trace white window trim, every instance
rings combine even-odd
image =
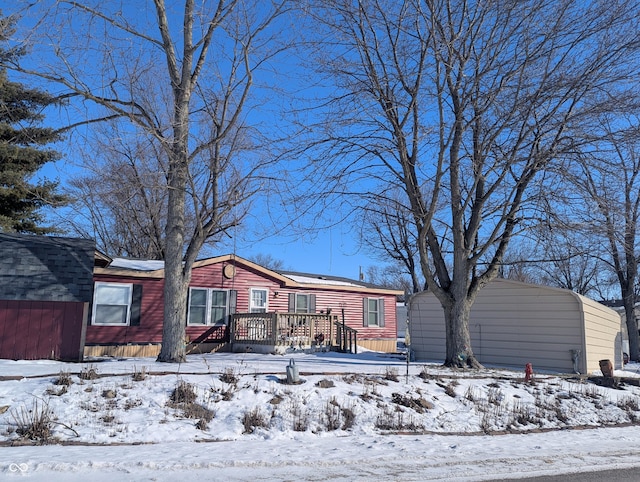
[[[249,312],[251,313],[260,312],[258,311],[253,311],[255,307],[255,309],[262,309],[262,307],[256,307],[254,304],[253,292],[257,291],[265,291],[265,302],[264,311],[265,313],[269,311],[269,289],[261,287],[251,287],[249,293]]]
[[[105,326],[129,326],[131,319],[131,311],[133,291],[133,283],[124,283],[102,282],[95,282],[94,289],[94,293],[96,292],[99,286],[103,286],[108,287],[108,286],[122,288],[127,287],[128,289],[127,311],[126,318],[126,323],[109,323],[101,322],[96,320],[97,308],[99,304],[95,294],[93,299],[91,323],[92,325]]]
[[[190,286],[189,289],[188,308],[187,319],[187,326],[201,327],[204,326],[224,326],[221,324],[212,323],[211,317],[212,301],[212,292],[226,292],[226,302],[225,304],[226,318],[228,318],[229,312],[230,290],[195,286]],[[191,293],[193,289],[198,290],[206,290],[205,321],[205,324],[195,323],[190,323],[191,315]],[[223,325],[227,325],[227,321],[225,321]]]

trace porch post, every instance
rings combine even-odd
[[[271,340],[274,347],[276,346],[277,342],[277,335],[278,317],[278,313],[274,312],[271,315],[272,322],[271,323],[272,327],[271,334]]]

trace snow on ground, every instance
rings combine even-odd
[[[0,361],[0,477],[4,480],[77,481],[147,480],[162,481],[185,477],[203,480],[252,481],[273,480],[493,480],[640,466],[640,425],[640,389],[630,382],[617,389],[601,387],[578,377],[535,373],[533,383],[523,383],[524,372],[496,369],[479,372],[446,369],[435,363],[412,363],[408,368],[402,356],[369,352],[357,355],[330,353],[271,355],[225,353],[189,356],[188,364],[176,365],[156,363],[153,359],[113,359],[75,364],[47,361]],[[32,421],[47,421],[43,414],[50,414],[50,441],[42,446],[24,442],[20,434]],[[285,384],[287,367],[293,360],[301,378],[298,384]],[[640,365],[629,365],[615,376],[640,377]]]

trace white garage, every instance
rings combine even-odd
[[[578,372],[584,374],[599,370],[599,360],[610,359],[616,369],[622,368],[622,341],[620,316],[614,311],[597,302],[568,290],[535,285],[497,278],[479,292],[471,311],[470,328],[472,348],[479,362],[486,365],[493,365],[524,369],[525,363],[532,363],[534,369],[564,373]],[[431,292],[422,292],[412,296],[409,302],[409,311],[411,346],[415,361],[441,361],[445,360],[445,325],[442,305]]]

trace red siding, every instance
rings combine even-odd
[[[288,293],[296,293],[316,294],[316,312],[329,310],[336,315],[341,323],[343,306],[345,322],[348,326],[357,330],[359,339],[393,339],[397,338],[396,303],[396,298],[392,295],[383,295],[364,292],[347,292],[339,290],[319,289],[286,289],[279,292],[276,311],[288,311]],[[363,298],[384,298],[385,327],[363,327]]]
[[[80,302],[5,301],[0,301],[0,358],[19,359],[56,359],[72,361],[80,361],[82,352],[82,335],[85,311],[85,304]]]
[[[269,294],[267,310],[274,311],[274,292],[280,290],[280,284],[277,280],[264,277],[262,274],[250,269],[240,266],[236,266],[236,275],[231,279],[225,278],[222,273],[224,267],[226,263],[218,263],[209,265],[194,269],[190,285],[196,287],[216,288],[221,289],[236,290],[238,294],[237,299],[237,312],[249,312],[249,294],[251,288],[265,288],[269,290]],[[286,298],[284,301],[286,307]]]
[[[114,282],[142,284],[142,298],[140,322],[140,326],[108,326],[92,325],[90,318],[86,334],[86,344],[97,344],[160,343],[162,339],[163,305],[163,298],[164,280],[160,279],[138,278],[126,278],[115,276],[95,275],[93,280],[101,282]]]
[[[194,268],[191,281],[191,287],[213,288],[237,291],[237,312],[249,312],[250,288],[262,288],[268,290],[268,300],[267,311],[288,312],[288,294],[294,292],[312,293],[316,295],[316,311],[324,311],[328,308],[341,319],[341,304],[345,305],[345,321],[351,327],[357,330],[359,339],[396,339],[396,325],[395,296],[374,294],[365,292],[349,292],[331,289],[313,288],[298,289],[284,288],[280,280],[266,276],[260,272],[241,265],[236,265],[236,274],[230,280],[223,275],[224,266],[231,263],[223,262]],[[115,327],[91,325],[87,327],[86,344],[160,343],[162,338],[163,302],[163,279],[131,278],[101,274],[96,274],[93,280],[103,282],[115,282],[143,284],[140,326]],[[365,297],[385,298],[385,326],[380,328],[376,327],[363,327],[363,301]],[[193,341],[209,341],[226,339],[227,333],[211,327],[187,326],[186,331],[188,338]]]

